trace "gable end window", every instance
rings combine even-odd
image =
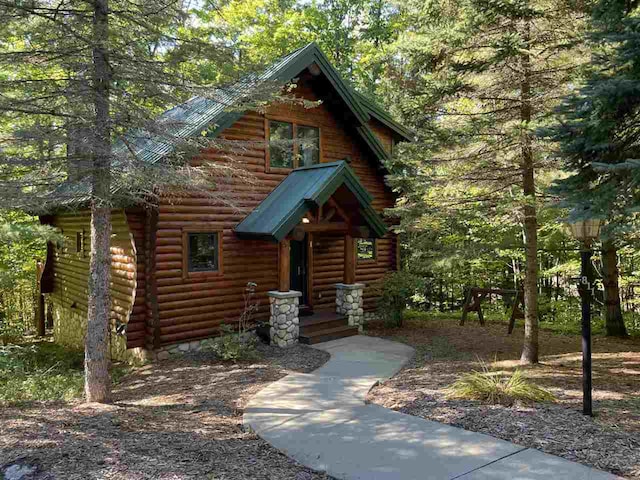
[[[268,145],[267,156],[267,171],[271,169],[292,169],[304,166],[310,166],[321,162],[320,140],[320,129],[317,127],[277,120],[265,119]]]
[[[376,242],[374,238],[364,239],[358,238],[356,244],[357,257],[358,261],[372,261],[376,260],[377,255],[376,248]]]
[[[185,256],[183,264],[184,275],[203,273],[219,273],[221,270],[221,232],[188,231],[183,233],[183,252],[185,252]]]

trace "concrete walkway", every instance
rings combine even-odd
[[[269,443],[300,463],[340,479],[367,479],[508,480],[601,480],[619,478],[607,473],[482,434],[471,432],[389,410],[376,405],[364,405],[365,396],[374,384],[395,375],[413,354],[413,349],[403,344],[366,336],[354,336],[315,346],[330,353],[332,358],[322,367],[310,374],[291,374],[262,390],[250,401],[244,415],[244,422]]]

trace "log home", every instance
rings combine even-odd
[[[127,207],[113,210],[112,255],[112,356],[118,358],[143,353],[162,358],[177,350],[197,349],[201,340],[219,334],[222,322],[234,323],[243,309],[243,295],[247,282],[257,283],[258,321],[269,322],[272,342],[283,347],[298,341],[311,343],[358,333],[368,313],[376,309],[376,298],[366,286],[398,267],[399,245],[382,211],[395,203],[394,195],[385,182],[385,163],[396,143],[409,140],[409,132],[382,110],[347,85],[315,44],[310,44],[272,64],[259,78],[292,85],[294,96],[318,103],[314,108],[296,102],[272,103],[263,113],[230,111],[228,107],[245,87],[235,88],[226,105],[198,96],[164,114],[184,121],[181,135],[196,135],[208,127],[221,138],[246,142],[252,146],[233,153],[234,163],[247,171],[255,181],[231,180],[217,186],[228,202],[222,204],[218,197],[185,195],[162,198],[156,208]],[[41,283],[53,311],[55,338],[61,343],[81,347],[86,323],[90,211],[58,211],[41,220],[61,229],[66,239],[65,245],[51,245]],[[140,161],[159,162],[167,152],[166,146],[145,138],[128,146]],[[228,161],[230,153],[208,147],[189,160],[193,164]]]

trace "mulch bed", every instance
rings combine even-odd
[[[409,414],[502,438],[523,446],[534,448],[629,478],[640,479],[640,339],[610,339],[596,336],[593,342],[594,419],[581,414],[582,389],[580,337],[560,335],[545,331],[540,331],[541,364],[525,368],[527,377],[537,384],[553,392],[557,399],[557,403],[507,406],[483,404],[477,401],[446,400],[444,390],[462,373],[479,369],[478,359],[491,363],[501,370],[512,371],[518,367],[523,335],[522,326],[507,336],[505,324],[489,324],[485,328],[472,323],[460,328],[454,320],[425,320],[411,319],[403,329],[386,329],[380,325],[373,324],[366,333],[404,342],[416,347],[416,357],[397,376],[373,389],[369,396],[369,401]]]
[[[216,480],[271,479],[317,480],[330,478],[297,464],[242,427],[243,407],[251,396],[268,384],[294,371],[309,372],[325,363],[329,357],[328,353],[299,345],[287,350],[260,345],[262,358],[258,361],[235,364],[216,360],[213,356],[204,353],[141,367],[127,377],[115,388],[113,405],[70,403],[43,403],[1,408],[0,415],[0,466],[17,462],[36,468],[30,479],[132,479],[156,479],[161,480],[194,479]]]

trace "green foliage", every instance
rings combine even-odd
[[[0,347],[0,403],[13,404],[29,401],[54,401],[61,400],[66,401],[81,398],[83,394],[84,382],[84,356],[81,351],[71,350],[56,344],[46,341],[34,343],[5,345]],[[130,371],[130,366],[118,364],[112,367],[112,377],[115,384]]]
[[[251,334],[236,332],[232,326],[224,324],[221,327],[222,335],[204,342],[203,341],[202,351],[213,351],[221,360],[237,362],[240,361],[253,360],[260,357],[256,349],[257,343],[257,338]]]
[[[372,286],[380,296],[378,303],[378,313],[384,318],[386,326],[395,327],[401,327],[404,319],[404,313],[407,308],[421,291],[423,283],[419,277],[406,271],[398,271],[386,275],[379,284]]]
[[[611,221],[610,230],[628,234],[630,226],[637,231],[637,207],[640,200],[637,187],[640,177],[639,149],[640,129],[636,120],[640,105],[640,10],[637,4],[602,0],[596,3],[591,24],[591,35],[589,45],[593,53],[591,63],[586,71],[586,78],[567,97],[556,113],[557,123],[551,128],[541,131],[551,140],[560,142],[562,166],[570,174],[556,183],[554,192],[562,197],[566,204],[575,209],[574,217],[601,216]]]
[[[556,399],[552,393],[539,387],[527,380],[522,370],[517,369],[510,375],[500,371],[493,369],[484,362],[480,362],[481,370],[464,374],[449,387],[446,391],[447,398],[454,399],[460,399],[479,400],[491,404],[513,405],[517,401],[528,402],[551,402]]]
[[[36,262],[46,257],[46,241],[55,241],[61,237],[53,228],[38,223],[37,219],[16,211],[0,210],[0,345],[18,342],[23,335],[34,327],[34,302],[36,291]]]
[[[238,57],[249,66],[264,65],[312,41],[317,42],[343,76],[372,96],[376,93],[384,72],[384,61],[389,53],[389,47],[397,35],[400,13],[394,4],[385,0],[336,0],[307,2],[292,0],[232,0],[221,5],[211,1],[205,2],[201,9],[196,9],[199,19],[211,25],[219,25],[228,41],[238,52]]]
[[[84,380],[83,367],[84,358],[82,352],[69,350],[49,342],[40,342],[29,344],[0,346],[0,403],[17,403],[28,401],[70,400],[82,397]]]

